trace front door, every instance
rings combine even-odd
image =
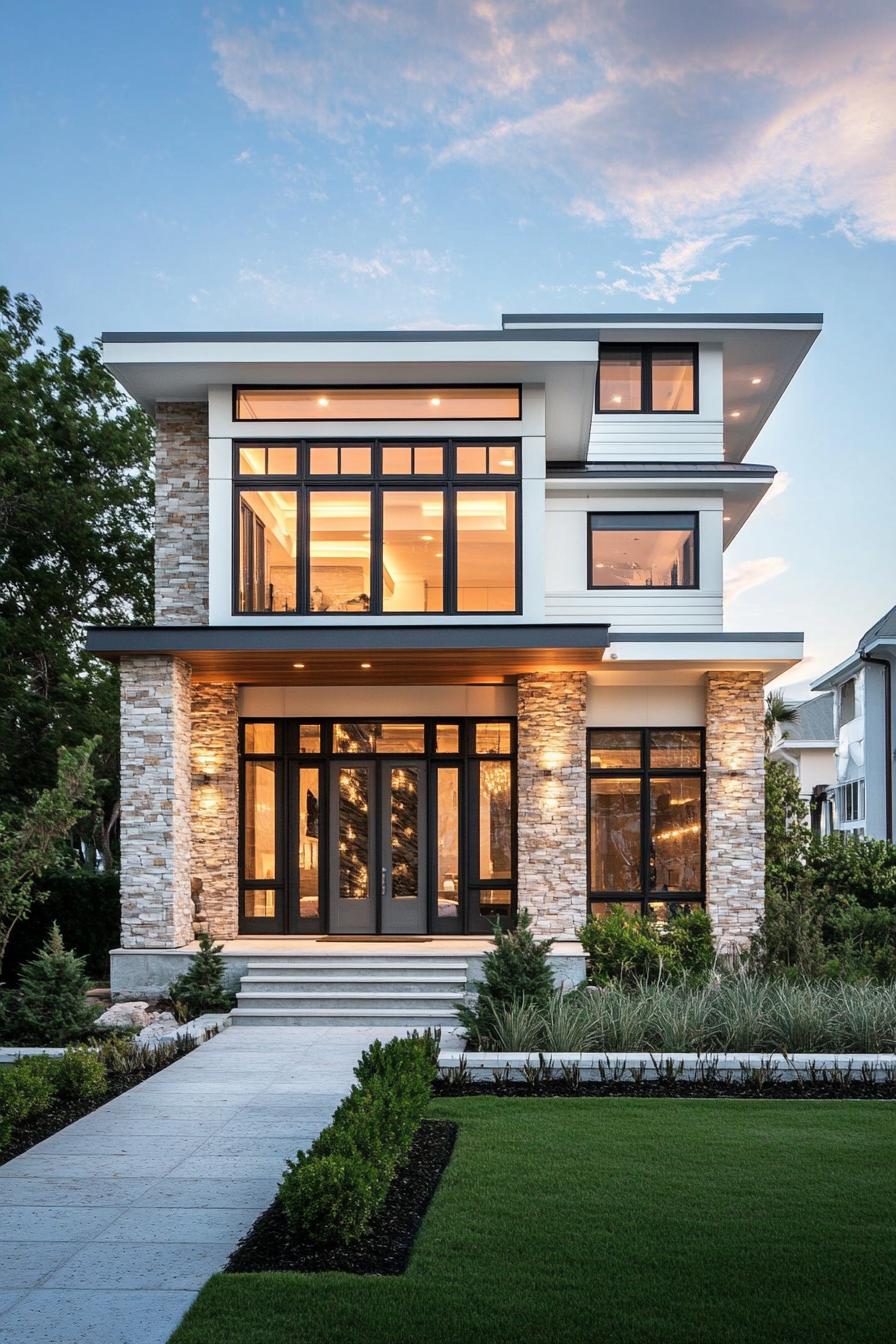
[[[386,761],[332,763],[330,783],[330,932],[346,934],[418,934],[426,931],[426,764],[419,760],[393,759]]]

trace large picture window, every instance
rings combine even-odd
[[[597,383],[596,410],[601,413],[647,413],[660,414],[693,413],[697,412],[697,347],[690,345],[601,345]]]
[[[621,904],[627,909],[666,918],[680,908],[704,902],[704,806],[705,784],[702,729],[600,729],[588,730],[589,813],[588,836],[589,910],[598,916]]]
[[[313,614],[470,614],[515,613],[520,610],[519,443],[498,441],[410,443],[367,441],[360,443],[235,443],[235,613]]]
[[[424,421],[521,419],[521,388],[517,385],[416,386],[372,386],[243,386],[234,388],[234,421],[390,421],[405,420]]]
[[[588,514],[589,573],[588,588],[648,587],[653,588],[698,588],[698,516],[694,513],[607,513]]]

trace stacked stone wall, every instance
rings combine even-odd
[[[233,683],[194,683],[192,690],[192,725],[191,748],[192,780],[192,876],[203,883],[199,898],[208,929],[216,939],[235,938],[238,930],[238,689]]]
[[[191,798],[190,755],[191,711],[190,666],[180,659],[164,656],[121,659],[121,862],[122,947],[177,947],[192,938],[190,886],[191,849],[190,820]]]
[[[765,848],[764,683],[761,671],[719,671],[706,674],[706,828],[707,906],[718,950],[727,954],[743,948],[758,925],[764,909]]]
[[[206,403],[160,402],[156,409],[155,514],[155,619],[157,624],[206,624],[208,620],[209,508],[208,448],[208,408]]]
[[[587,674],[583,672],[552,672],[521,675],[518,682],[518,907],[529,909],[538,935],[571,938],[585,919],[587,892],[586,849],[587,808],[586,737]]]

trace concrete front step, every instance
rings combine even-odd
[[[248,973],[243,977],[231,1021],[233,1025],[315,1023],[341,1023],[376,1027],[395,1025],[456,1025],[454,1006],[463,996],[467,985],[467,962],[457,957],[418,953],[390,953],[375,957],[368,953],[335,955],[279,954],[274,957],[248,960]]]
[[[331,1008],[412,1009],[440,1010],[450,1015],[459,995],[453,993],[410,993],[370,994],[354,992],[326,993],[245,993],[241,991],[237,996],[238,1008],[280,1008],[292,1011],[307,1008]]]
[[[359,977],[347,973],[328,975],[312,975],[303,972],[294,974],[260,975],[243,976],[241,983],[241,992],[250,994],[288,992],[323,993],[369,992],[376,993],[407,992],[444,992],[459,997],[465,992],[466,982],[462,976],[428,976],[415,973],[404,979],[397,974]]]
[[[308,972],[320,974],[336,971],[362,974],[401,971],[431,972],[467,976],[467,961],[435,957],[399,957],[391,956],[355,958],[349,957],[297,956],[293,957],[278,955],[263,959],[249,959],[247,965],[249,974],[259,974],[283,970]]]
[[[236,1008],[230,1014],[232,1026],[312,1025],[347,1025],[368,1026],[374,1029],[381,1027],[386,1031],[403,1027],[442,1027],[449,1030],[456,1026],[456,1018],[444,1010],[400,1009],[309,1008],[299,1011],[284,1010],[275,1008]]]

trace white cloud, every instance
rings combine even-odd
[[[669,5],[667,0],[636,0],[598,5],[586,0],[431,0],[423,6],[416,0],[308,0],[299,13],[231,31],[219,25],[213,43],[220,82],[244,107],[274,123],[365,148],[400,139],[400,154],[416,153],[434,165],[465,163],[514,175],[530,189],[571,203],[560,208],[590,224],[622,220],[640,237],[682,240],[686,248],[711,237],[737,237],[755,219],[794,225],[818,216],[852,243],[896,240],[896,15],[889,0],[854,0],[840,7],[806,0],[756,0],[750,5]],[[661,258],[622,274],[620,290],[668,302],[717,271],[717,258],[707,255],[681,281]]]
[[[727,240],[716,235],[706,237],[685,239],[669,244],[654,261],[647,260],[639,267],[616,263],[624,275],[601,287],[608,293],[620,292],[633,294],[650,301],[673,304],[696,284],[719,279],[724,264],[717,259],[710,263],[707,257],[731,251],[736,247],[747,246],[753,240],[747,236]]]
[[[249,149],[244,149],[235,156],[233,160],[234,164],[239,164],[249,162],[252,158],[252,151]]]
[[[398,271],[408,271],[430,276],[450,272],[453,263],[447,254],[439,256],[424,248],[407,248],[385,247],[370,256],[359,256],[328,250],[321,250],[314,254],[313,260],[318,266],[336,271],[342,279],[359,281],[384,279],[394,275]]]
[[[789,567],[788,562],[779,556],[771,556],[741,562],[730,567],[725,574],[724,595],[726,605],[730,605],[746,592],[754,588],[772,581],[787,571]]]
[[[789,473],[784,470],[778,470],[771,486],[764,497],[762,502],[766,504],[784,494],[791,484],[792,479]]]

